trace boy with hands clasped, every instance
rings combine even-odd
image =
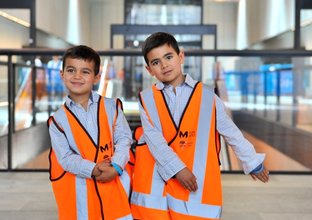
[[[100,57],[92,48],[83,45],[68,48],[63,57],[63,67],[60,73],[68,92],[65,102],[48,120],[49,130],[52,147],[49,157],[50,161],[50,178],[57,204],[60,220],[77,219],[100,219],[111,220],[115,219],[132,220],[128,199],[130,187],[130,177],[127,172],[122,172],[129,160],[129,151],[132,140],[131,131],[122,111],[121,101],[102,97],[91,89],[99,81]]]
[[[169,33],[157,32],[148,37],[143,44],[142,50],[146,64],[146,68],[150,74],[158,79],[157,83],[150,88],[143,90],[140,94],[140,114],[143,130],[136,148],[136,161],[134,169],[133,188],[131,199],[131,205],[132,213],[135,219],[174,219],[178,220],[221,219],[222,197],[219,155],[220,149],[219,134],[221,134],[229,144],[242,164],[245,173],[266,183],[269,179],[268,171],[263,167],[264,155],[256,153],[254,147],[245,139],[240,131],[226,113],[222,102],[219,97],[215,95],[213,90],[202,83],[194,80],[189,74],[182,73],[182,65],[184,61],[184,53],[180,50],[174,37]]]

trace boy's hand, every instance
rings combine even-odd
[[[105,167],[110,166],[110,159],[108,158],[104,159],[102,162],[98,163],[97,163],[92,172],[92,177],[99,177],[97,176],[101,175],[102,171],[101,172],[101,167]]]
[[[99,171],[100,169],[101,173],[100,175],[95,177],[96,181],[103,182],[103,183],[112,181],[118,174],[118,173],[114,167],[110,166],[99,166]]]
[[[252,178],[256,181],[258,179],[263,182],[264,182],[264,183],[269,181],[269,171],[264,167],[262,172],[255,174],[250,174]]]
[[[98,164],[96,164],[92,171],[92,175],[91,173],[92,177],[96,177],[100,175],[101,173],[101,172],[98,168]]]
[[[97,168],[98,168],[100,172],[102,167],[107,167],[111,166],[111,162],[110,158],[107,158],[105,159],[99,163],[97,164]]]
[[[191,191],[195,192],[198,188],[195,175],[186,167],[185,167],[175,175],[177,179],[184,188],[190,191]]]

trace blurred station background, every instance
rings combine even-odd
[[[191,74],[194,78],[214,87],[224,102],[230,115],[249,141],[255,146],[256,150],[268,154],[265,164],[272,173],[312,173],[312,39],[308,37],[312,31],[312,2],[305,0],[276,0],[272,1],[244,0],[154,0],[127,1],[121,0],[112,1],[106,0],[26,0],[20,1],[0,0],[0,171],[45,171],[49,169],[48,157],[50,145],[46,122],[49,116],[63,103],[66,91],[58,74],[62,65],[61,58],[66,48],[74,45],[85,44],[97,50],[101,56],[101,81],[94,89],[108,97],[118,97],[123,101],[124,111],[132,129],[140,124],[138,112],[138,92],[156,82],[147,72],[140,49],[145,38],[154,31],[165,31],[174,34],[186,54],[184,72]],[[229,146],[222,141],[221,162],[223,172],[241,172],[241,168]]]

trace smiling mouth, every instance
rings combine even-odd
[[[84,84],[80,82],[79,82],[72,82],[73,85],[78,86],[80,86]]]
[[[163,75],[166,75],[172,72],[170,69],[169,71],[163,72]]]

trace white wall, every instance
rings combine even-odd
[[[218,49],[236,49],[236,27],[237,7],[237,3],[233,2],[223,3],[225,2],[216,2],[204,0],[203,7],[203,24],[217,24],[217,39]],[[207,49],[213,49],[213,47],[209,46],[211,47]],[[214,44],[209,44],[212,45]]]
[[[203,24],[217,24],[218,32],[218,49],[241,49],[248,48],[282,33],[289,30],[294,27],[294,0],[240,0],[239,3],[235,2],[216,2],[209,0],[203,0]],[[72,44],[86,44],[100,50],[109,48],[110,34],[110,24],[122,24],[124,21],[124,0],[39,0],[36,1],[37,17],[37,28],[51,34]],[[0,48],[18,48],[24,45],[28,45],[28,39],[29,33],[27,29],[5,19],[0,16],[0,28],[7,31],[1,32],[0,39]],[[24,10],[10,10],[12,14],[18,17],[29,21],[29,12]],[[204,39],[204,45],[206,49],[213,49],[213,37],[208,37]],[[282,41],[278,43],[283,48],[287,48],[292,47],[294,41]],[[116,37],[114,48],[122,48],[123,44],[121,38]],[[312,14],[302,12],[302,22],[312,18]],[[302,41],[311,48],[311,40],[306,36],[302,36]],[[238,11],[244,3],[246,8],[239,13],[246,15],[244,19],[238,17]],[[50,42],[50,47],[55,48],[54,42]]]
[[[109,48],[110,24],[122,24],[124,21],[124,0],[65,0],[38,0],[36,3],[36,15],[37,19],[36,22],[37,28],[62,39],[72,44],[85,44],[100,50]],[[29,16],[19,10],[10,10],[10,13],[29,22]],[[124,45],[116,38],[117,46]],[[52,49],[58,46],[56,45],[51,45]]]
[[[24,45],[28,45],[29,43],[29,29],[14,22],[8,20],[2,17],[0,17],[0,33],[1,31],[0,38],[0,48],[20,48]]]
[[[203,5],[203,24],[217,24],[217,49],[236,49],[236,20],[237,16],[238,4],[234,2],[226,2],[228,3],[220,2],[215,2],[207,0],[204,0]],[[214,58],[208,57],[203,58],[202,69],[203,69],[202,76],[202,81],[208,84],[213,84],[213,74],[215,62]],[[220,62],[222,67],[228,70],[234,69],[234,58],[217,57]],[[213,37],[203,37],[203,49],[213,49]]]
[[[90,44],[90,36],[89,31],[90,23],[89,8],[88,1],[84,0],[66,0],[68,1],[60,0],[40,0],[36,2],[36,14],[37,18],[36,22],[37,28],[53,34],[73,44]]]
[[[36,2],[36,23],[37,29],[50,34],[54,37],[61,39],[71,44],[85,44],[90,45],[90,16],[89,14],[90,10],[89,1],[83,0],[40,0]],[[25,27],[1,17],[0,18],[0,30],[7,30],[5,31],[1,31],[0,40],[0,48],[20,48],[24,45],[28,45],[29,32],[28,28]],[[16,17],[24,20],[29,23],[30,21],[30,15],[29,10],[1,9],[0,10]],[[49,45],[44,45],[36,44],[39,46],[47,46],[53,48],[62,48],[64,44],[57,44],[61,41],[54,40],[49,42]]]
[[[237,38],[238,41],[237,46],[238,49],[289,49],[294,47],[294,37],[295,15],[295,0],[260,0],[262,1],[254,0],[240,0],[239,5],[239,9],[242,9],[238,18],[237,33],[238,37]],[[312,47],[311,33],[312,25],[312,10],[301,10],[301,46],[307,49],[311,49]],[[244,32],[240,31],[243,29],[247,30]],[[245,14],[245,17],[241,16]]]
[[[259,1],[253,0],[251,1],[247,1],[248,31],[250,33],[249,38],[249,45],[259,41],[270,38],[290,29],[294,23],[294,0],[277,0],[273,1],[269,0]]]
[[[115,1],[107,0],[90,0],[90,31],[91,46],[96,49],[104,50],[110,48],[110,24],[124,24],[124,0],[113,0]],[[123,48],[123,44],[121,40],[117,37],[113,42],[117,41],[113,48]]]
[[[36,24],[38,29],[42,30],[55,36],[63,39],[73,44],[86,44],[98,49],[105,49],[109,48],[110,34],[110,24],[122,24],[124,21],[124,0],[65,0],[40,0],[36,1],[37,19]],[[203,22],[206,24],[218,24],[218,49],[231,49],[235,48],[236,12],[237,3],[223,3],[204,0],[204,15]],[[21,10],[10,10],[10,13],[29,22],[29,13]],[[114,40],[115,43],[114,48],[122,48],[123,44],[121,38],[116,37]],[[213,37],[207,39],[209,47],[213,44]],[[73,14],[71,11],[77,11]],[[75,2],[79,3],[75,6]],[[16,45],[20,45],[18,42]],[[55,47],[53,44],[51,47]]]

